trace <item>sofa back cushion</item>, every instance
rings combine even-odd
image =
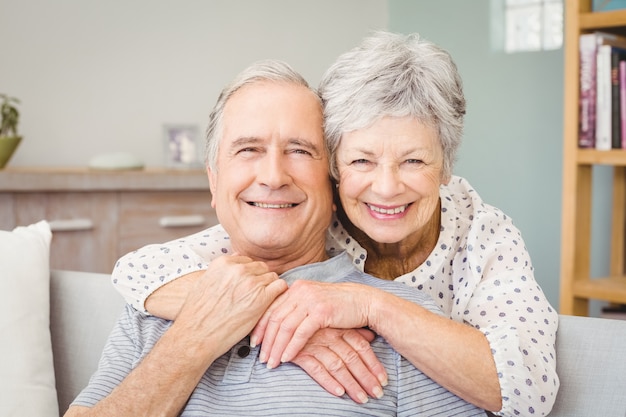
[[[626,321],[561,315],[556,339],[557,369],[561,383],[554,407],[549,417],[626,416]]]
[[[62,416],[72,401],[87,384],[90,377],[96,369],[106,340],[125,304],[123,298],[113,289],[109,275],[81,272],[52,270],[50,278],[50,323],[59,409]]]

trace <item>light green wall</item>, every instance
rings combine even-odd
[[[389,30],[403,33],[418,32],[424,37],[446,48],[454,57],[463,78],[467,102],[466,132],[454,173],[467,178],[486,202],[500,208],[511,217],[522,233],[533,260],[536,278],[552,304],[558,308],[559,291],[562,154],[563,51],[508,54],[492,51],[490,33],[490,0],[389,0]]]

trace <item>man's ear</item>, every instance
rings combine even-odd
[[[211,195],[211,207],[215,209],[216,205],[215,196],[217,192],[217,181],[216,174],[211,168],[207,166],[206,171],[207,169],[207,176],[208,176]]]

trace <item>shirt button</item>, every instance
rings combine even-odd
[[[238,349],[237,353],[239,357],[244,358],[248,356],[251,350],[249,346],[245,345],[243,346],[242,346]]]

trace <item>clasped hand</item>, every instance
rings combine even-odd
[[[282,362],[293,362],[302,368],[326,390],[335,395],[341,395],[345,392],[356,402],[363,403],[367,401],[367,396],[379,398],[383,395],[382,388],[387,382],[386,371],[373,352],[370,345],[376,334],[362,327],[368,326],[369,299],[368,294],[369,287],[360,284],[346,283],[326,283],[311,281],[295,281],[289,289],[274,301],[260,319],[251,334],[251,343],[255,345],[261,343],[260,361],[267,362],[269,368],[274,368]]]

